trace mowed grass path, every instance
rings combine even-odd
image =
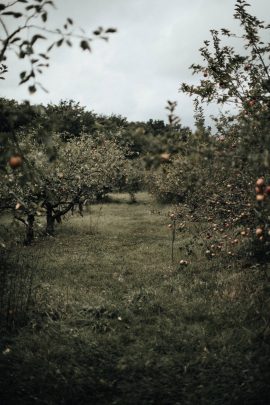
[[[90,207],[83,218],[75,216],[58,227],[56,238],[38,239],[32,247],[18,247],[14,253],[14,261],[19,258],[21,264],[35,269],[34,288],[35,306],[29,316],[29,322],[15,334],[2,336],[0,340],[0,399],[1,404],[170,404],[212,404],[270,404],[269,387],[269,336],[264,319],[258,310],[262,293],[263,276],[255,266],[245,270],[235,262],[208,261],[201,253],[201,249],[187,232],[177,236],[175,262],[171,264],[171,236],[167,227],[169,207],[157,206],[146,193],[140,193],[137,204],[129,204],[127,195],[113,195],[115,202]],[[188,259],[189,265],[183,268],[177,264],[184,254],[180,247],[195,243],[193,254]]]

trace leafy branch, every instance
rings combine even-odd
[[[39,75],[43,73],[44,69],[49,67],[50,56],[53,49],[66,45],[69,47],[73,47],[73,41],[76,40],[82,50],[91,52],[91,43],[94,39],[109,40],[109,36],[117,31],[114,27],[105,29],[99,27],[90,34],[92,35],[87,35],[83,29],[75,27],[73,19],[68,17],[61,28],[49,28],[47,24],[50,9],[55,7],[54,1],[48,0],[16,0],[8,4],[0,3],[0,78],[4,79],[5,75],[8,71],[8,58],[11,54],[15,54],[19,59],[27,59],[29,63],[29,69],[20,72],[20,85],[28,83],[28,89],[30,93],[35,93],[38,87],[46,91],[42,84],[38,80]],[[17,26],[11,33],[8,28],[8,22],[10,18],[18,20]],[[42,42],[46,42],[46,47],[41,53],[40,48]]]
[[[248,13],[247,9],[250,5],[243,0],[237,0],[236,2],[234,18],[240,21],[240,24],[244,31],[242,35],[238,36],[223,27],[220,31],[215,30],[211,30],[211,41],[204,41],[204,46],[200,48],[200,53],[203,59],[204,64],[194,64],[190,67],[194,74],[201,74],[202,78],[199,85],[191,85],[184,83],[181,86],[181,91],[198,98],[202,102],[210,103],[215,101],[219,104],[234,104],[246,114],[253,114],[259,109],[269,105],[269,90],[270,86],[269,63],[270,43],[263,42],[260,35],[260,30],[268,30],[270,26]],[[225,37],[242,39],[245,51],[242,55],[236,52],[232,46],[222,45],[220,40]]]

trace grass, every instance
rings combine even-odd
[[[231,404],[270,404],[270,372],[269,281],[260,266],[243,264],[243,260],[235,258],[216,258],[209,260],[202,254],[201,241],[188,230],[178,235],[175,245],[175,262],[171,264],[171,236],[167,227],[169,207],[156,205],[146,193],[139,193],[137,204],[129,204],[127,195],[113,195],[113,202],[90,207],[84,218],[75,216],[57,228],[57,238],[40,238],[30,247],[16,246],[9,254],[7,272],[15,272],[16,262],[21,265],[17,268],[33,274],[31,300],[24,323],[10,332],[3,329],[0,340],[0,404],[167,404],[183,405],[206,404],[216,405]],[[181,259],[189,260],[187,267],[178,264]],[[192,246],[192,255],[187,253],[186,246]]]

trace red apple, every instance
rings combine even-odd
[[[257,178],[256,185],[256,186],[261,187],[265,185],[265,181],[263,177],[262,177],[258,179]]]
[[[15,169],[16,168],[20,167],[22,165],[23,161],[22,157],[20,155],[16,154],[17,155],[14,155],[10,157],[8,162],[11,168]]]

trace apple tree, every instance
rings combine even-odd
[[[83,205],[86,201],[90,202],[95,200],[97,195],[107,192],[108,189],[117,185],[119,177],[125,166],[125,155],[115,142],[107,140],[100,136],[99,141],[95,143],[87,134],[78,138],[73,138],[64,142],[59,135],[52,135],[50,142],[52,147],[58,150],[57,160],[49,161],[47,153],[46,144],[36,140],[34,133],[21,134],[19,145],[25,160],[25,165],[29,166],[31,178],[27,178],[28,172],[22,171],[21,162],[18,166],[10,159],[6,172],[1,173],[6,186],[2,196],[3,208],[9,208],[14,212],[15,218],[25,224],[27,231],[25,240],[28,245],[33,239],[33,227],[36,216],[46,215],[46,234],[54,234],[54,226],[56,222],[60,223],[63,216],[77,207],[81,214]]]
[[[204,41],[204,46],[199,49],[204,63],[191,65],[192,72],[201,76],[201,80],[199,85],[182,84],[181,90],[193,97],[197,113],[202,114],[202,105],[214,102],[229,110],[214,119],[217,130],[218,149],[209,162],[209,169],[199,175],[197,183],[208,184],[205,192],[210,191],[217,195],[210,198],[213,204],[203,204],[204,208],[209,211],[214,207],[217,212],[219,207],[223,210],[228,210],[232,221],[237,221],[238,215],[249,216],[246,220],[250,226],[254,227],[254,215],[257,215],[259,221],[264,222],[264,230],[269,228],[268,221],[261,217],[267,218],[265,210],[268,203],[266,198],[258,200],[263,193],[258,193],[256,203],[253,188],[257,179],[263,177],[266,187],[268,182],[270,159],[269,151],[270,145],[269,131],[270,105],[270,82],[269,61],[270,43],[264,40],[269,34],[270,25],[252,15],[248,11],[249,4],[242,0],[236,0],[234,17],[240,24],[243,33],[239,36],[224,28],[219,31],[211,30],[211,41]],[[235,41],[242,41],[243,47],[243,53],[238,53],[231,44]],[[252,205],[252,209],[247,209],[247,205]],[[205,176],[208,172],[208,181]],[[262,216],[262,207],[265,212]]]

